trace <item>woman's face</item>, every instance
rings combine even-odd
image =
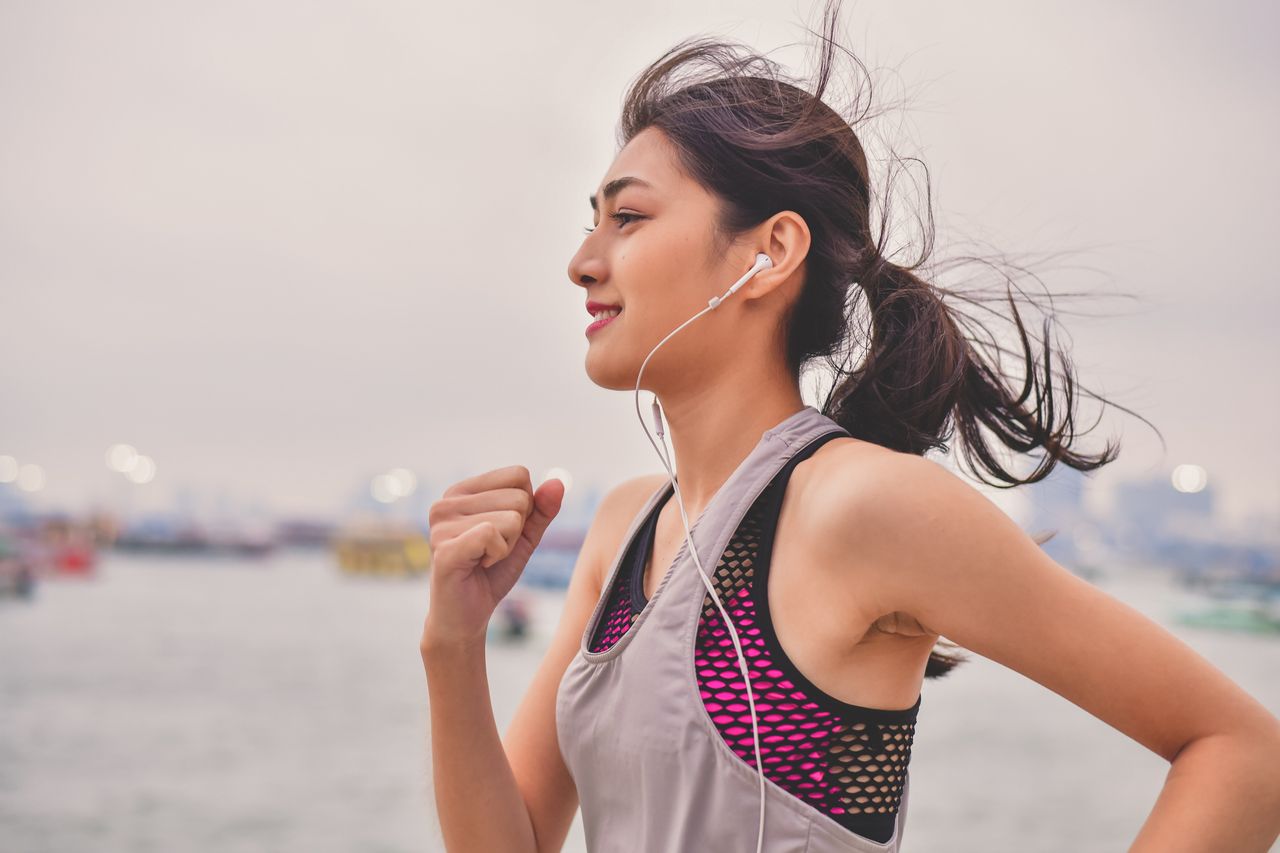
[[[666,135],[654,127],[637,134],[618,154],[593,197],[593,231],[587,235],[568,267],[569,278],[583,289],[584,300],[622,308],[620,315],[587,333],[586,371],[595,385],[616,390],[634,390],[638,369],[654,347],[675,329],[707,306],[709,298],[722,294],[751,267],[755,254],[748,249],[731,246],[726,259],[713,257],[712,236],[718,205],[715,198],[681,170]],[[733,351],[725,345],[736,309],[731,298],[721,307],[699,318],[664,343],[645,367],[642,387],[651,390],[672,390],[671,382],[680,381],[694,364],[703,383]],[[584,310],[583,328],[596,321]]]

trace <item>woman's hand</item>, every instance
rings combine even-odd
[[[429,509],[430,544],[432,548],[429,608],[420,645],[425,655],[429,647],[483,643],[489,620],[500,601],[515,584],[553,518],[559,513],[565,491],[563,482],[551,478],[534,491],[527,467],[509,466],[467,478],[449,487]]]

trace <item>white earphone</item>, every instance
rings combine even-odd
[[[737,291],[758,272],[764,269],[772,268],[773,264],[771,259],[766,253],[758,253],[754,264],[748,272],[730,287],[726,293],[719,297],[713,297],[709,302],[709,307],[714,310],[723,300]]]
[[[710,579],[704,571],[692,539],[690,525],[680,493],[678,484],[668,455],[664,453],[665,440],[660,448],[644,424],[639,405],[640,382],[645,367],[656,351],[674,335],[694,320],[716,307],[742,287],[757,273],[773,266],[772,260],[766,253],[758,253],[752,267],[722,295],[709,299],[708,306],[680,325],[657,344],[645,359],[638,372],[635,393],[636,411],[647,436],[662,460],[671,479],[686,535],[688,551],[696,564],[704,585],[712,596],[730,633],[738,658],[746,688],[751,715],[757,769],[760,785],[760,802],[757,853],[761,853],[763,846],[765,807],[765,779],[762,768],[757,714],[748,669],[738,633]],[[659,438],[664,438],[661,410],[655,393],[652,406],[656,431]]]

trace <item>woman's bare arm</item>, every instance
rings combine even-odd
[[[499,738],[490,697],[483,641],[466,644],[430,643],[424,634],[422,654],[429,692],[433,776],[437,810],[447,849],[452,853],[507,851],[514,853],[547,853],[560,850],[578,807],[577,791],[561,757],[555,725],[555,697],[563,672],[579,648],[582,634],[600,595],[604,571],[635,511],[657,487],[657,477],[634,478],[616,487],[603,498],[578,555],[557,629],[503,739]]]
[[[422,653],[429,695],[433,780],[437,813],[446,848],[451,853],[499,850],[534,853],[538,850],[528,812],[499,740],[491,706],[483,642],[476,646],[452,646],[423,643]]]
[[[936,462],[905,454],[862,455],[849,453],[835,462],[823,484],[821,539],[844,556],[841,581],[875,597],[875,612],[907,612],[935,633],[1037,681],[1171,762],[1164,788],[1130,849],[1134,853],[1191,853],[1195,851],[1266,851],[1280,831],[1280,720],[1204,658],[1152,620],[1057,564],[1008,516],[980,492]]]

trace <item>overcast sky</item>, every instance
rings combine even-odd
[[[612,160],[618,106],[629,80],[675,41],[700,32],[741,40],[806,74],[803,23],[817,27],[820,6],[806,2],[533,3],[287,2],[52,2],[0,4],[0,452],[45,468],[38,505],[78,507],[115,494],[121,481],[102,462],[108,444],[128,441],[157,460],[157,479],[139,490],[141,504],[165,505],[179,489],[222,492],[281,511],[332,510],[390,466],[413,468],[430,488],[503,464],[566,468],[580,485],[662,470],[635,417],[631,395],[600,390],[585,377],[582,295],[565,271],[591,217],[587,202]],[[971,240],[1011,254],[1073,252],[1044,276],[1051,289],[1139,292],[1139,303],[1106,298],[1086,307],[1110,316],[1064,321],[1081,381],[1153,420],[1169,440],[1166,454],[1146,424],[1112,409],[1086,449],[1120,435],[1122,457],[1093,478],[1103,493],[1120,478],[1162,474],[1183,461],[1204,465],[1228,517],[1280,512],[1280,345],[1274,325],[1280,306],[1271,248],[1279,221],[1277,10],[1265,2],[1053,2],[864,0],[845,3],[846,42],[874,71],[883,97],[908,99],[882,123],[882,133],[929,165],[941,248]]]

